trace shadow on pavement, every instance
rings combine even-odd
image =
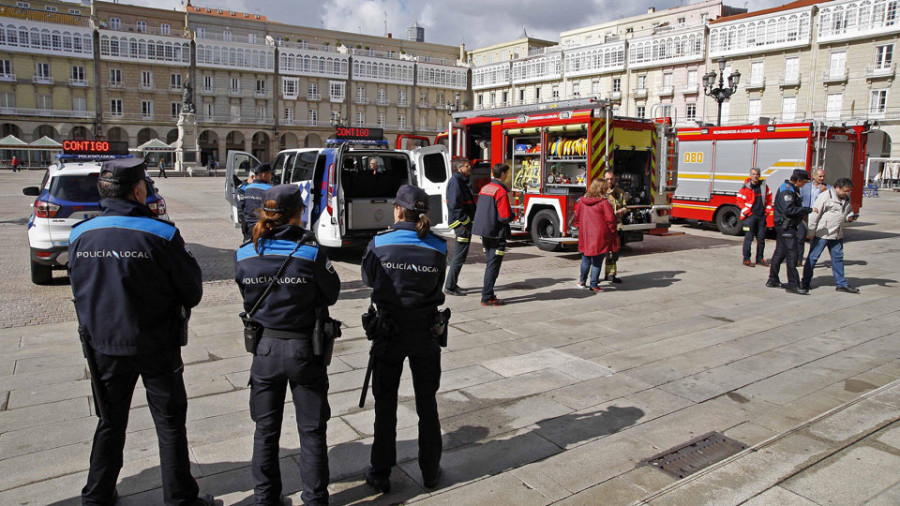
[[[620,284],[615,284],[601,283],[601,287],[605,290],[612,288],[608,291],[631,291],[652,288],[662,288],[670,286],[680,280],[677,276],[686,272],[684,271],[657,271],[620,277],[624,281]]]
[[[884,232],[875,230],[864,230],[850,227],[844,229],[844,236],[845,242],[858,242],[891,238],[900,237],[900,234],[888,232]]]

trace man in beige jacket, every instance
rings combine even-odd
[[[849,178],[841,178],[836,181],[833,187],[819,194],[809,215],[808,228],[808,236],[811,241],[810,252],[804,267],[800,288],[809,289],[813,271],[819,257],[827,246],[829,252],[837,291],[854,294],[859,293],[859,289],[850,286],[844,276],[843,253],[843,229],[844,223],[855,221],[859,215],[853,214],[850,199],[853,183]]]

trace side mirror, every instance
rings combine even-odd
[[[29,196],[39,196],[41,191],[39,187],[35,186],[31,186],[29,187],[25,187],[22,191],[24,195]]]

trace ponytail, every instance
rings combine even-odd
[[[431,222],[426,213],[421,213],[417,211],[405,209],[402,209],[402,215],[403,221],[408,222],[416,223],[416,230],[419,238],[423,238],[430,233],[431,226]]]
[[[274,229],[287,224],[291,221],[305,209],[302,205],[298,208],[281,213],[267,211],[263,208],[278,208],[278,203],[274,200],[267,200],[256,212],[259,219],[254,227],[252,231],[252,240],[254,244],[255,251],[259,254],[260,246],[260,240],[265,239],[272,235]]]

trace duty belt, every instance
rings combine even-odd
[[[263,338],[269,338],[285,340],[307,340],[311,338],[311,331],[304,333],[287,331],[264,328],[262,335]]]

